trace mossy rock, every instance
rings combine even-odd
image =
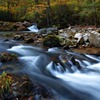
[[[60,42],[58,37],[53,35],[49,35],[45,37],[43,41],[43,46],[50,47],[59,47],[60,46]]]
[[[29,38],[25,40],[25,43],[34,43],[34,42],[33,38]]]
[[[1,53],[0,56],[0,60],[1,62],[5,62],[15,60],[17,59],[17,56],[15,54],[11,54],[4,52],[5,53]]]
[[[65,42],[65,44],[69,46],[70,47],[76,46],[77,45],[77,41],[72,39],[66,39]]]
[[[15,35],[13,39],[16,40],[24,40],[24,36],[22,35]]]
[[[4,37],[12,37],[13,35],[13,33],[9,33],[11,32],[3,34]]]

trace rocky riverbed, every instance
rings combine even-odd
[[[15,40],[16,40],[24,44],[25,44],[25,43],[30,45],[48,48],[50,46],[45,47],[43,44],[43,42],[46,36],[47,38],[49,34],[50,35],[54,36],[58,38],[60,42],[59,41],[58,47],[59,47],[63,49],[71,49],[72,51],[84,53],[91,54],[95,54],[99,55],[100,53],[100,28],[86,27],[87,28],[77,27],[70,27],[65,29],[49,28],[44,28],[39,30],[38,32],[24,31],[20,32],[22,31],[12,32],[14,31],[6,32],[0,32],[0,38],[3,38],[4,41]],[[52,42],[51,39],[50,41]]]

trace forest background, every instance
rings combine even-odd
[[[0,0],[0,21],[8,21],[12,22],[21,21],[28,21],[37,23],[38,26],[42,28],[43,27],[52,26],[56,26],[60,28],[62,28],[66,27],[70,25],[80,25],[87,26],[89,25],[100,26],[100,0]]]

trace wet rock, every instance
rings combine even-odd
[[[97,28],[97,32],[100,33],[100,27],[98,30]]]
[[[90,33],[76,33],[74,37],[76,40],[77,38],[77,43],[78,45],[87,44],[85,43],[90,41],[89,40]]]
[[[58,33],[58,29],[56,28],[43,28],[39,30],[38,34],[57,34]]]
[[[70,49],[70,47],[66,44],[61,47],[66,50],[66,49]]]
[[[0,22],[0,27],[2,27],[4,22]]]
[[[80,45],[85,43],[84,40],[84,38],[82,36],[79,40],[78,38],[77,44]]]
[[[21,22],[17,22],[13,24],[12,26],[16,31],[21,25],[22,27],[22,23]]]
[[[60,36],[64,38],[70,37],[69,36],[69,34],[68,34],[64,32],[65,33],[59,33],[59,37]]]
[[[0,31],[12,31],[13,30],[12,25],[12,23],[8,22],[2,22],[1,26],[0,27]]]
[[[76,39],[79,41],[81,39],[83,35],[82,33],[76,33],[74,37]]]
[[[84,33],[83,38],[84,38],[84,42],[89,42],[89,39],[90,33]]]
[[[24,40],[24,36],[22,35],[15,35],[13,39],[16,40]]]
[[[9,33],[11,32],[7,33],[4,33],[3,36],[7,38],[8,37],[13,37],[14,33]]]
[[[18,27],[17,30],[18,31],[28,31],[27,27],[26,27],[22,25]]]
[[[63,37],[63,38],[67,38],[74,37],[74,36],[77,31],[76,29],[72,29],[71,27],[68,28],[59,30],[59,35]]]
[[[45,98],[46,100],[49,96],[50,99],[52,96],[53,95],[49,92],[47,90],[45,87],[39,84],[34,80],[32,78],[32,83],[31,80],[25,75],[17,75],[11,74],[11,76],[14,81],[13,85],[12,83],[12,89],[11,87],[12,91],[12,94],[14,94],[14,96],[9,95],[11,96],[9,96],[9,100],[12,100],[13,97],[13,99],[18,98],[18,100],[29,100],[27,99],[31,100],[40,99],[37,97]]]
[[[16,23],[8,22],[0,22],[0,30],[3,31],[28,31],[27,26],[28,28],[31,24],[29,22],[25,21],[23,22],[14,22]]]
[[[65,30],[61,29],[57,32],[62,33],[64,33],[64,31]]]
[[[5,53],[1,53],[0,56],[0,61],[2,62],[6,62],[10,61],[18,59],[16,58],[18,57],[14,54]]]
[[[46,34],[47,33],[47,29],[45,28],[43,28],[39,30],[38,34]]]
[[[65,45],[69,47],[76,47],[77,43],[77,41],[73,39],[66,39],[65,41]]]
[[[31,24],[29,22],[25,21],[22,23],[25,27],[29,27]]]
[[[73,57],[72,56],[70,60],[72,61],[73,65],[77,66],[77,67],[80,71],[82,68],[79,62],[75,61],[75,58]]]
[[[20,31],[27,31],[28,30],[26,26],[24,25],[27,25],[22,23],[22,22],[17,22],[12,25],[12,26],[15,30]]]
[[[9,41],[9,39],[4,39],[4,42]]]
[[[33,43],[34,42],[33,38],[29,38],[25,40],[25,43]]]
[[[89,38],[90,45],[92,45],[96,47],[100,47],[100,33],[96,32],[97,31],[92,31]]]

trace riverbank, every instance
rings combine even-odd
[[[100,48],[98,47],[96,47],[92,45],[89,42],[85,42],[88,44],[84,44],[85,40],[84,42],[82,35],[84,35],[87,40],[85,41],[88,41],[89,38],[88,37],[90,33],[87,28],[75,28],[77,27],[70,29],[69,28],[58,30],[58,33],[54,34],[56,33],[51,32],[50,35],[54,35],[58,37],[60,40],[61,45],[60,48],[65,49],[65,50],[70,49],[74,52],[83,53],[89,54],[93,54],[100,55]],[[43,44],[43,42],[44,38],[48,36],[48,34],[44,32],[45,35],[44,35],[40,33],[38,34],[34,32],[28,31],[11,31],[7,32],[9,31],[3,32],[1,30],[0,34],[0,38],[4,40],[5,41],[13,40],[18,41],[23,44],[41,47],[44,48],[48,48],[49,47],[44,47]],[[99,28],[96,28],[92,29],[91,27],[91,30],[96,31],[96,30],[99,31]],[[73,43],[73,41],[75,41],[76,43],[75,43],[77,46],[75,46],[71,43]],[[80,38],[78,45],[77,45],[77,39]],[[77,38],[76,36],[75,39],[74,38],[74,37],[76,33]],[[83,33],[84,31],[88,31],[84,33]],[[94,42],[96,42],[95,40]]]
[[[20,22],[8,22],[0,21],[0,31],[28,31],[27,27],[31,26],[33,24],[31,23],[26,21]]]

